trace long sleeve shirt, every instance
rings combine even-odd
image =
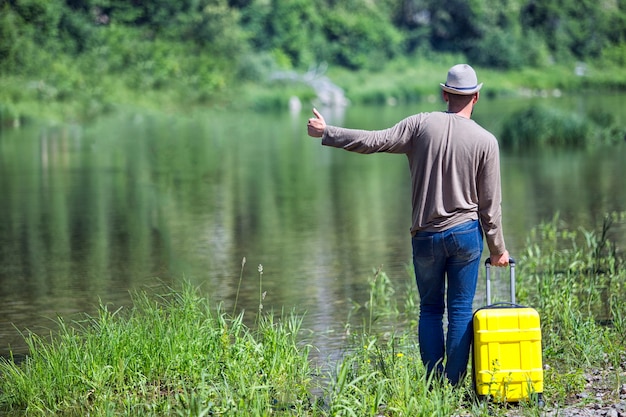
[[[327,126],[322,137],[322,144],[364,154],[380,152],[405,154],[408,159],[412,183],[412,234],[421,231],[442,231],[467,221],[479,219],[491,254],[502,254],[505,250],[501,219],[501,190],[499,148],[497,140],[492,134],[472,120],[453,113],[433,112],[413,115],[384,130],[370,131]]]

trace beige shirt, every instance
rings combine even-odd
[[[413,187],[412,194],[412,234],[418,231],[442,231],[467,221],[479,219],[491,254],[502,254],[505,250],[501,221],[501,191],[499,149],[497,139],[474,121],[452,113],[440,112],[414,114],[386,130],[369,131],[327,126],[322,137],[322,144],[364,154],[382,152],[405,154],[408,158]]]

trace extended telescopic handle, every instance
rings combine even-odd
[[[510,275],[510,283],[511,303],[514,304],[516,303],[515,294],[515,260],[511,257],[509,257]],[[491,282],[490,275],[491,261],[489,257],[485,260],[486,274],[486,297],[487,305],[491,305]]]

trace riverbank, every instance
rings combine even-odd
[[[423,415],[504,416],[553,416],[620,415],[623,411],[626,362],[624,341],[626,337],[625,273],[623,253],[612,238],[626,226],[626,212],[607,215],[601,230],[589,231],[565,227],[557,218],[530,231],[526,252],[518,255],[518,302],[536,307],[542,319],[545,409],[523,404],[511,408],[472,401],[470,381],[459,391],[433,384],[426,377],[414,336],[418,302],[414,291],[401,304],[388,276],[380,270],[369,278],[370,298],[364,305],[356,306],[365,322],[346,324],[345,347],[332,359],[315,357],[316,333],[305,330],[298,312],[275,314],[263,307],[263,267],[256,269],[258,284],[258,310],[239,311],[237,304],[226,306],[206,296],[202,288],[163,288],[153,293],[136,293],[132,306],[112,311],[103,303],[97,316],[69,323],[60,320],[53,339],[34,334],[25,336],[30,352],[23,362],[0,361],[0,408],[13,414],[64,415],[277,415],[323,416],[348,415],[371,416]]]
[[[291,99],[296,97],[300,105],[305,107],[329,100],[321,95],[329,92],[316,90],[316,85],[329,85],[318,81],[328,80],[333,86],[333,94],[342,94],[340,105],[352,104],[394,104],[437,100],[439,96],[439,83],[443,81],[448,68],[465,58],[458,56],[435,55],[394,61],[379,70],[354,72],[339,68],[319,67],[291,77],[278,77],[276,72],[268,70],[253,81],[243,81],[211,89],[211,93],[193,90],[174,79],[160,84],[158,88],[137,89],[136,84],[117,76],[77,74],[62,76],[51,71],[35,78],[16,75],[0,77],[0,127],[13,128],[35,120],[56,123],[76,122],[83,123],[115,110],[157,110],[162,112],[183,114],[196,108],[251,109],[262,111],[281,109],[288,111]],[[626,91],[626,75],[620,68],[602,67],[573,63],[540,68],[527,68],[505,72],[477,67],[480,80],[485,82],[483,97],[520,96],[551,96],[583,91]],[[73,88],[60,84],[60,80],[79,80]],[[65,71],[73,71],[70,65]]]

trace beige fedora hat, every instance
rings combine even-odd
[[[454,66],[448,71],[446,83],[440,83],[441,88],[445,91],[449,93],[463,95],[469,95],[478,92],[482,87],[483,83],[478,84],[476,73],[470,65],[464,64],[459,64]]]

